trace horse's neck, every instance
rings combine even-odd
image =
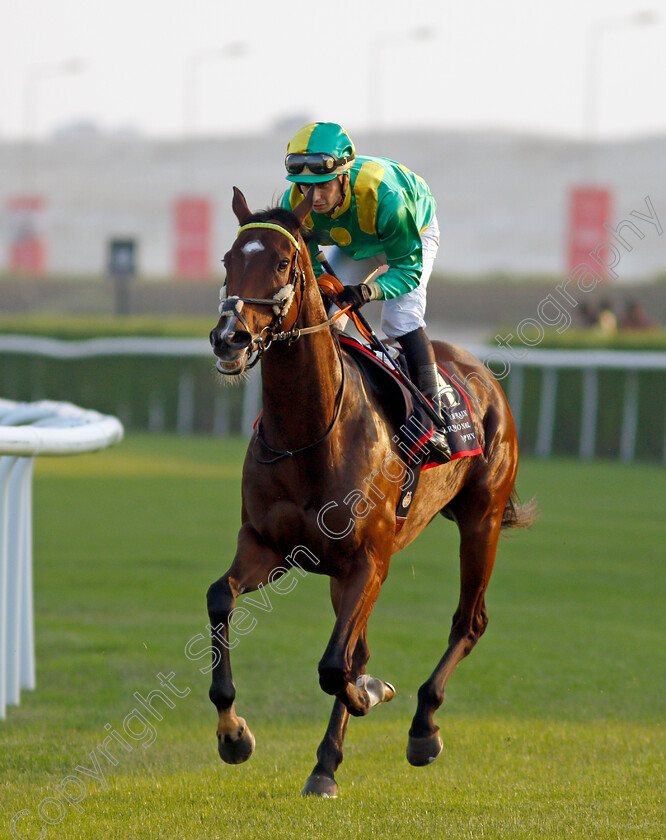
[[[339,350],[328,328],[317,332],[304,335],[292,343],[275,342],[262,359],[262,387],[263,405],[262,426],[272,445],[297,448],[324,434],[330,425],[336,409],[336,400],[342,381],[342,374]],[[326,320],[326,315],[315,280],[307,283],[300,315],[296,326],[300,328],[317,325]]]

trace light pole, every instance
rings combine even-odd
[[[385,52],[387,47],[397,42],[410,41],[422,41],[431,39],[436,36],[436,30],[427,26],[422,26],[403,32],[396,32],[387,34],[373,41],[368,54],[367,93],[368,120],[370,131],[379,134],[383,129],[383,124]]]
[[[610,30],[631,26],[644,25],[650,25],[658,20],[658,14],[651,10],[646,10],[631,15],[594,21],[588,27],[586,38],[586,65],[585,74],[583,128],[585,138],[592,144],[593,152],[598,142],[599,124],[599,102],[600,98],[603,36]],[[597,156],[593,153],[593,164]]]
[[[27,181],[27,163],[28,145],[31,139],[35,139],[38,132],[37,114],[38,110],[38,93],[39,83],[46,79],[62,75],[68,75],[80,73],[85,65],[81,59],[69,59],[64,61],[34,65],[27,68],[23,78],[22,119],[21,191],[25,192],[28,186]]]
[[[196,154],[193,142],[191,153],[186,140],[196,135],[198,124],[198,105],[197,86],[201,65],[215,60],[233,58],[244,55],[249,47],[243,42],[232,42],[221,47],[200,51],[189,55],[184,62],[183,71],[181,180],[180,196],[175,198],[172,208],[173,230],[174,272],[178,278],[201,279],[210,275],[210,257],[212,249],[212,228],[213,208],[210,198],[204,195],[197,195],[193,190]]]
[[[197,105],[197,89],[198,71],[203,64],[217,59],[240,57],[247,52],[247,45],[243,42],[232,42],[222,47],[202,51],[189,55],[185,61],[183,71],[183,101],[182,105],[183,135],[185,137],[196,134],[198,112]]]
[[[653,11],[644,11],[631,15],[594,21],[589,25],[586,36],[586,64],[584,81],[583,120],[583,139],[589,143],[589,153],[582,156],[582,164],[585,170],[585,183],[574,186],[569,193],[567,256],[567,265],[570,272],[582,264],[590,265],[591,249],[603,241],[607,234],[607,225],[611,224],[613,195],[611,189],[597,183],[598,146],[599,140],[599,96],[601,77],[603,35],[610,30],[628,26],[652,24],[658,17]],[[592,271],[599,271],[596,262]]]
[[[30,272],[36,276],[42,275],[46,268],[46,247],[40,228],[40,218],[43,212],[44,200],[40,195],[29,195],[29,190],[33,189],[30,176],[30,142],[38,137],[38,124],[37,117],[39,84],[46,79],[57,76],[78,73],[83,67],[83,62],[79,59],[70,59],[65,61],[46,63],[29,66],[24,72],[22,88],[22,132],[19,155],[19,195],[10,200],[10,231],[9,264],[12,269]]]

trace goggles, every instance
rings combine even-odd
[[[286,168],[289,175],[300,175],[306,167],[312,175],[332,175],[337,168],[353,160],[353,155],[341,158],[337,158],[330,154],[326,153],[291,153],[286,156],[285,161]]]

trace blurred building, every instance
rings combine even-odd
[[[130,238],[137,241],[139,272],[144,276],[172,276],[174,264],[174,207],[183,195],[210,201],[211,259],[214,274],[218,273],[219,261],[235,236],[237,226],[231,210],[232,185],[242,188],[251,207],[259,209],[277,202],[286,185],[281,172],[289,131],[263,136],[212,138],[179,142],[83,131],[65,133],[47,143],[25,145],[18,143],[0,145],[0,269],[6,269],[15,226],[16,197],[40,197],[40,234],[44,240],[46,272],[62,275],[103,274],[109,239]],[[566,271],[569,194],[575,185],[588,183],[594,171],[595,183],[611,189],[614,224],[631,216],[632,211],[647,214],[645,196],[649,196],[662,225],[666,219],[666,136],[601,144],[598,148],[573,140],[500,132],[422,132],[354,134],[357,152],[391,156],[428,180],[438,201],[442,240],[435,270],[454,275],[505,274],[559,275]],[[616,269],[621,281],[652,279],[666,270],[665,240],[652,225],[644,225],[645,237],[622,254],[622,264]]]

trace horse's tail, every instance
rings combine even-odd
[[[536,522],[540,514],[536,500],[534,497],[527,502],[521,503],[515,489],[512,491],[504,511],[501,525],[502,529],[517,528],[529,528]]]

